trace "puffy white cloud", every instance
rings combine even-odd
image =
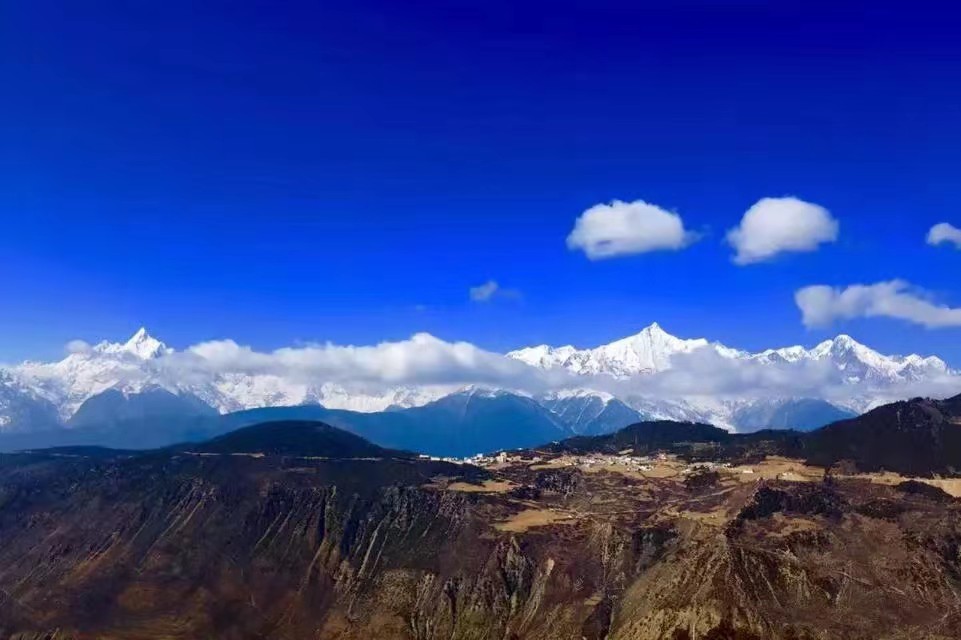
[[[615,395],[628,395],[637,394],[655,397],[671,398],[695,396],[734,397],[823,397],[823,391],[842,383],[840,373],[829,362],[804,360],[795,362],[766,363],[755,360],[726,357],[709,347],[672,355],[671,367],[652,375],[639,376],[614,383],[610,388]]]
[[[816,250],[821,244],[836,241],[839,231],[839,224],[824,207],[792,197],[763,198],[746,211],[738,227],[729,230],[727,240],[735,249],[734,263],[744,265],[765,261],[785,252],[808,252]]]
[[[961,326],[961,308],[953,308],[933,302],[925,292],[914,288],[902,279],[868,285],[852,285],[842,289],[823,285],[810,286],[798,290],[795,295],[796,302],[801,311],[804,324],[809,327],[829,325],[837,320],[864,317],[886,317],[904,320],[931,328],[937,328]]]
[[[459,384],[504,383],[511,387],[540,386],[541,382],[535,371],[526,365],[466,342],[447,342],[426,333],[419,333],[406,340],[367,346],[345,346],[330,344],[287,347],[270,352],[259,352],[230,340],[211,341],[195,345],[182,354],[175,365],[215,372],[277,375],[301,380],[395,384]]]
[[[961,230],[948,223],[939,223],[931,228],[927,236],[927,243],[933,246],[939,245],[943,243],[949,243],[953,244],[959,249],[961,249]]]
[[[696,240],[697,234],[687,231],[680,216],[643,200],[628,202],[615,200],[608,204],[597,204],[588,209],[576,220],[574,228],[567,238],[567,246],[572,250],[583,250],[587,257],[594,260],[661,250],[680,250]]]
[[[92,346],[87,342],[83,340],[76,339],[68,342],[65,346],[65,350],[69,353],[85,353],[91,350]]]
[[[466,342],[449,342],[422,332],[408,339],[367,346],[347,346],[328,344],[281,348],[270,352],[259,352],[228,339],[202,343],[154,361],[178,379],[207,379],[212,374],[241,374],[275,377],[304,384],[331,383],[374,393],[403,386],[489,386],[530,394],[587,387],[624,397],[646,397],[669,401],[693,396],[725,398],[814,397],[840,403],[863,394],[877,395],[880,391],[868,383],[850,384],[844,373],[827,361],[769,362],[723,356],[710,347],[672,356],[670,368],[654,374],[645,374],[623,379],[600,375],[583,377],[562,369],[543,370]],[[919,395],[948,396],[961,391],[961,377],[946,374],[940,378],[930,376],[922,381],[887,386],[882,390],[893,399]]]

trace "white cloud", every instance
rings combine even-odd
[[[77,339],[69,341],[65,346],[66,351],[71,354],[76,353],[85,353],[91,350],[92,346],[85,341]]]
[[[470,299],[476,302],[483,302],[490,301],[497,292],[499,288],[499,284],[495,281],[491,280],[483,284],[475,287],[471,287],[469,291]]]
[[[781,253],[815,251],[820,244],[836,241],[839,231],[839,224],[825,208],[793,197],[762,198],[745,213],[738,227],[729,230],[727,240],[736,250],[734,263],[744,265],[768,260]]]
[[[296,384],[334,383],[345,388],[377,394],[395,388],[408,386],[456,388],[468,385],[488,386],[529,394],[588,387],[624,398],[641,397],[671,401],[694,397],[732,398],[815,397],[841,403],[864,394],[876,395],[879,390],[865,383],[854,385],[845,381],[843,373],[826,361],[764,363],[753,360],[724,357],[708,347],[672,357],[670,369],[620,380],[604,375],[582,377],[562,369],[543,370],[465,342],[449,342],[421,332],[406,340],[363,346],[322,344],[283,348],[268,352],[259,352],[230,340],[205,342],[150,362],[150,366],[162,368],[172,381],[206,381],[212,376],[240,374],[261,377],[273,377]],[[945,396],[957,394],[961,383],[957,376],[946,374],[940,378],[930,377],[921,382],[887,386],[882,391],[894,399],[919,395]]]
[[[816,397],[839,402],[865,394],[875,394],[879,391],[866,382],[855,386],[844,379],[844,373],[827,361],[771,362],[725,357],[708,347],[672,357],[670,369],[620,380],[604,375],[583,377],[562,369],[543,370],[466,342],[449,342],[421,332],[408,339],[367,346],[348,346],[328,344],[281,348],[270,352],[259,352],[228,339],[197,344],[186,351],[165,356],[155,361],[176,379],[208,379],[210,375],[237,374],[273,376],[303,384],[330,383],[377,393],[400,386],[490,386],[530,394],[587,387],[625,397],[639,396],[669,400],[687,397]],[[947,396],[957,394],[961,383],[956,375],[945,374],[942,378],[928,377],[923,382],[888,386],[883,389],[893,399],[918,395]]]
[[[624,386],[618,391],[617,386],[611,387],[612,393],[629,396],[632,392],[654,397],[676,398],[689,396],[744,397],[783,397],[787,396],[822,397],[822,391],[842,383],[836,368],[826,361],[809,361],[765,363],[754,360],[724,357],[712,348],[700,348],[687,353],[679,353],[671,356],[671,367],[653,375],[639,376],[614,384]]]
[[[469,289],[469,295],[471,300],[475,302],[488,302],[492,300],[496,297],[519,299],[521,295],[519,291],[502,287],[495,280],[489,280],[483,284]]]
[[[837,320],[865,317],[884,317],[900,319],[931,328],[956,327],[961,326],[961,309],[937,304],[923,291],[912,288],[910,284],[901,279],[869,285],[852,285],[842,289],[821,285],[805,287],[796,292],[795,300],[802,313],[804,324],[809,327],[829,325]]]
[[[681,216],[641,200],[626,202],[615,200],[608,204],[598,204],[588,209],[576,220],[574,228],[567,238],[567,246],[572,250],[583,250],[587,257],[593,260],[660,250],[678,250],[690,245],[697,237],[695,233],[685,230]]]
[[[939,245],[943,243],[951,243],[961,250],[961,230],[948,223],[939,223],[931,228],[927,236],[927,243],[933,246]]]
[[[539,386],[539,380],[530,367],[466,342],[447,342],[426,333],[419,333],[406,340],[367,346],[344,346],[329,344],[282,348],[271,352],[259,352],[230,340],[211,341],[192,346],[185,353],[175,355],[170,361],[174,366],[217,373],[235,373],[276,375],[300,380],[394,384],[470,384],[502,382],[514,387]]]

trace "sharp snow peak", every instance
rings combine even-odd
[[[361,390],[320,374],[315,380],[284,373],[210,370],[185,377],[175,363],[167,367],[165,357],[174,351],[142,327],[124,343],[102,342],[95,347],[74,352],[61,361],[50,363],[27,362],[14,367],[0,368],[0,432],[5,417],[2,391],[48,402],[66,420],[89,398],[111,388],[129,394],[156,387],[195,396],[222,412],[268,406],[320,403],[327,407],[369,412],[394,407],[420,406],[463,388],[461,384],[405,385]],[[679,361],[694,352],[764,366],[808,361],[835,366],[845,383],[867,382],[884,393],[853,397],[850,407],[860,411],[887,397],[887,389],[904,382],[926,381],[957,373],[936,357],[882,355],[842,334],[811,349],[797,346],[754,353],[732,349],[705,339],[682,339],[668,333],[655,322],[632,336],[590,349],[542,345],[510,352],[507,357],[538,368],[564,370],[578,375],[576,389],[566,390],[593,400],[604,376],[622,379],[658,373],[679,366]],[[709,396],[653,399],[641,398],[632,406],[646,415],[726,423],[731,413],[719,413],[720,400]],[[748,398],[733,398],[739,408]]]
[[[141,327],[124,343],[112,343],[104,342],[97,346],[96,350],[102,353],[117,354],[117,355],[130,354],[144,360],[154,359],[174,352],[166,344],[150,335],[146,328]]]
[[[724,358],[765,362],[786,362],[830,360],[841,369],[859,379],[917,379],[927,373],[942,373],[950,371],[940,358],[912,355],[905,357],[883,355],[843,334],[809,349],[799,346],[768,350],[756,353],[729,348],[720,343],[700,339],[682,339],[668,333],[657,323],[653,323],[634,335],[591,349],[578,349],[568,346],[555,348],[545,345],[512,351],[507,356],[534,366],[547,369],[562,368],[578,374],[606,374],[621,378],[642,374],[657,373],[671,368],[671,361],[674,356],[708,348]]]

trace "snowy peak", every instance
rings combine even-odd
[[[593,350],[590,367],[598,373],[607,370],[614,375],[623,376],[641,373],[653,373],[669,369],[671,357],[679,353],[687,353],[709,346],[705,339],[682,340],[664,331],[658,324],[654,323],[635,335]]]
[[[548,369],[563,365],[577,350],[571,346],[564,346],[555,348],[547,345],[539,345],[537,346],[525,348],[510,352],[507,356],[525,363],[539,368]]]
[[[555,348],[545,345],[512,351],[507,356],[534,366],[547,369],[564,368],[574,373],[588,375],[605,374],[622,377],[646,373],[656,373],[670,368],[671,357],[680,353],[687,353],[710,345],[705,339],[683,340],[664,331],[659,324],[654,323],[634,335],[593,349],[579,350],[570,346]]]
[[[655,322],[634,335],[592,349],[578,350],[571,347],[554,348],[545,345],[509,352],[507,356],[537,367],[549,369],[559,367],[576,374],[589,375],[604,374],[620,378],[661,372],[671,368],[671,361],[674,356],[706,348],[725,358],[756,361],[765,364],[796,363],[805,361],[816,362],[830,362],[850,382],[886,383],[909,380],[919,380],[934,374],[951,373],[945,362],[937,357],[907,356],[885,356],[844,334],[818,344],[812,349],[795,346],[753,353],[730,348],[720,343],[699,339],[681,339],[666,332]]]
[[[168,354],[173,351],[159,340],[151,336],[145,328],[141,327],[124,345],[124,350],[137,356],[143,359],[150,359]]]
[[[886,356],[860,343],[849,336],[842,334],[831,340],[823,342],[810,351],[807,355],[814,360],[828,360],[837,366],[852,381],[864,380],[878,382],[902,379],[913,380],[922,379],[925,375],[949,373],[949,369],[944,361],[936,357],[924,357],[914,354],[906,356]]]
[[[816,357],[821,357],[832,354],[842,354],[851,353],[868,360],[884,358],[879,353],[858,342],[848,335],[842,334],[833,339],[824,341],[815,347],[811,353]]]
[[[174,352],[166,344],[150,335],[146,328],[142,327],[124,343],[111,343],[107,342],[101,343],[94,349],[100,353],[111,354],[131,354],[143,360],[151,360]]]

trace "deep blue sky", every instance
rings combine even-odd
[[[901,12],[867,4],[801,3],[625,2],[486,2],[167,3],[33,2],[6,3],[0,17],[0,361],[57,356],[68,339],[124,338],[142,324],[176,347],[223,336],[266,349],[306,340],[369,343],[425,331],[499,350],[542,341],[590,346],[632,333],[654,320],[681,337],[704,336],[749,349],[815,341],[842,331],[885,351],[938,353],[961,366],[961,329],[929,330],[895,321],[865,319],[814,332],[803,328],[792,292],[803,285],[868,283],[900,277],[930,291],[946,304],[961,305],[961,252],[925,246],[924,234],[937,221],[961,222],[961,49],[958,17],[911,4]],[[583,209],[614,198],[646,200],[680,213],[686,224],[709,235],[689,249],[594,262],[566,249],[565,238]],[[758,197],[792,195],[826,206],[842,223],[839,243],[748,268],[733,265],[722,237]],[[471,304],[467,289],[490,279],[522,292],[523,298]]]

